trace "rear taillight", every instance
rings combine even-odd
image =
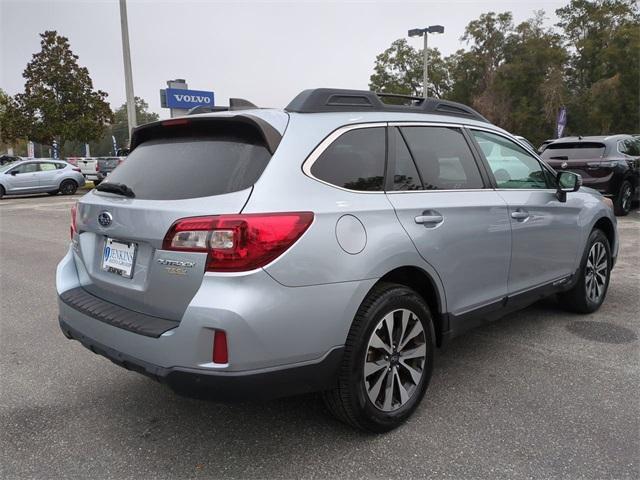
[[[214,336],[213,348],[212,361],[217,364],[228,364],[228,352],[226,332],[222,330],[216,330]]]
[[[73,205],[72,204],[71,211],[70,232],[70,236],[73,241],[73,239],[75,234],[77,234],[77,225],[76,221],[77,209],[77,203]]]
[[[206,271],[230,272],[247,271],[262,267],[277,258],[296,242],[312,223],[314,216],[312,212],[293,212],[292,213],[246,214],[196,217],[180,219],[172,225],[163,241],[163,249],[170,250],[208,253]]]
[[[72,168],[73,171],[77,172],[81,172],[81,169],[79,168]]]
[[[95,168],[96,173],[97,172],[101,171],[100,170],[100,166],[97,162]]]

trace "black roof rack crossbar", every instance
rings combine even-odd
[[[305,90],[296,96],[285,109],[287,112],[308,113],[364,111],[389,112],[421,113],[457,116],[484,122],[489,122],[486,118],[473,109],[460,103],[434,98],[428,98],[406,95],[387,93],[378,93],[369,91],[325,88]],[[393,99],[404,100],[403,104],[386,103],[382,100]]]

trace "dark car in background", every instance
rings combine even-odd
[[[580,174],[584,185],[595,189],[604,195],[612,198],[616,215],[626,216],[631,208],[632,202],[637,201],[640,193],[640,139],[631,135],[611,135],[604,136],[565,137],[554,141],[546,146],[541,156],[548,164],[558,171],[565,170]]]
[[[0,165],[3,165],[11,163],[22,160],[22,158],[18,156],[4,154],[0,156]]]

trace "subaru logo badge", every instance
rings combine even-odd
[[[98,223],[103,227],[107,227],[111,225],[113,218],[111,214],[109,212],[103,211],[98,216]]]
[[[561,169],[566,169],[568,167],[568,163],[565,161],[566,162],[562,162],[561,166],[560,164]]]

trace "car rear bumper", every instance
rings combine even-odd
[[[376,280],[300,287],[284,287],[261,269],[246,275],[232,276],[204,275],[202,284],[179,321],[166,320],[132,311],[99,298],[82,290],[72,248],[58,266],[56,278],[60,325],[66,336],[78,340],[93,351],[108,357],[114,362],[171,384],[225,385],[231,388],[238,384],[240,393],[250,388],[240,385],[245,381],[254,383],[249,377],[260,375],[256,382],[274,382],[274,391],[265,396],[277,396],[329,388],[328,378],[335,378],[335,361],[341,351],[353,318],[362,300]],[[225,330],[228,342],[229,364],[212,363],[213,341],[215,330]]]
[[[73,328],[59,316],[60,327],[67,338],[79,341],[82,345],[94,353],[105,357],[121,367],[137,372],[166,384],[178,392],[197,395],[217,400],[234,401],[259,399],[263,400],[325,390],[334,387],[343,354],[343,347],[333,348],[320,362],[288,366],[284,368],[277,368],[238,372],[218,372],[178,367],[167,368],[152,364],[123,353],[114,348],[104,345]]]
[[[99,180],[97,181],[102,181],[105,177],[105,175],[99,173],[97,174],[84,174],[85,179],[90,181]]]

